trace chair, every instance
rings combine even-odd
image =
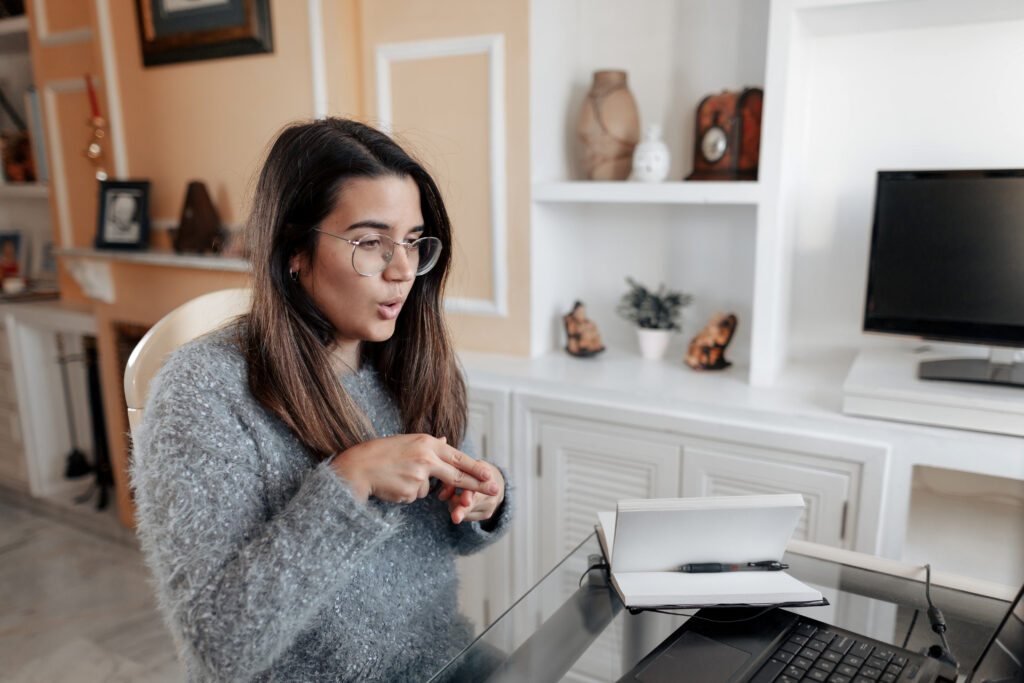
[[[124,372],[124,389],[131,433],[134,439],[136,430],[141,421],[151,381],[162,365],[167,355],[183,344],[216,329],[234,317],[248,311],[251,304],[252,291],[248,287],[215,291],[202,295],[185,303],[168,313],[147,332],[132,351]]]

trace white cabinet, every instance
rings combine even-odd
[[[849,547],[845,523],[850,510],[851,480],[858,474],[859,467],[854,463],[843,463],[849,471],[832,471],[819,464],[808,462],[798,454],[735,445],[710,444],[687,447],[683,459],[682,496],[717,496],[782,493],[802,493],[806,506],[792,537],[829,545]]]
[[[470,556],[457,558],[456,567],[460,580],[459,603],[461,613],[470,618],[479,633],[498,617],[511,603],[512,594],[508,566],[512,539],[510,534],[482,551]],[[509,472],[508,443],[509,404],[507,391],[474,387],[469,390],[469,436],[477,458],[489,461]]]

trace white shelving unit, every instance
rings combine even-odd
[[[752,340],[753,320],[757,315],[755,295],[756,246],[759,240],[758,211],[766,188],[763,182],[681,181],[692,169],[695,108],[705,94],[764,83],[768,22],[767,3],[744,0],[694,0],[685,4],[668,0],[648,0],[628,7],[612,0],[557,0],[531,3],[531,64],[544,66],[531,71],[531,176],[532,180],[531,349],[535,358],[559,350],[564,343],[561,319],[577,299],[584,302],[609,348],[635,353],[634,331],[613,312],[630,276],[653,288],[661,283],[694,295],[695,302],[684,314],[684,331],[674,345],[685,344],[717,310],[736,312],[741,322],[730,350],[735,363],[752,374],[762,361]],[[673,158],[668,183],[578,181],[575,122],[594,70],[624,68],[643,124],[660,123]],[[703,49],[713,46],[717,58],[709,59]],[[668,352],[681,361],[679,348]]]
[[[23,183],[6,182],[0,173],[0,232],[18,232],[21,236],[23,270],[32,278],[45,244],[53,239],[49,201],[50,189],[47,184],[35,182]],[[0,85],[11,104],[27,124],[31,116],[26,110],[25,93],[33,83],[33,72],[29,46],[30,23],[26,15],[0,19]],[[0,113],[0,129],[7,131],[13,130],[13,124],[5,113]],[[45,134],[41,129],[37,134]]]
[[[538,183],[533,187],[532,196],[533,202],[598,203],[681,204],[713,204],[756,205],[760,198],[760,185],[756,182],[732,182],[712,181],[690,182],[681,181],[656,183],[622,182],[569,181],[563,182]]]

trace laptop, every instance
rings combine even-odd
[[[758,612],[750,608],[717,608],[699,612],[705,619],[691,618],[620,679],[619,683],[661,683],[669,681],[686,681],[692,683],[795,683],[800,680],[832,683],[952,683],[957,680],[957,671],[950,665],[920,653],[898,647],[782,609],[774,609],[750,619],[745,618]],[[967,679],[971,683],[1024,683],[1024,607],[1022,587]]]

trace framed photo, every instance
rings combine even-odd
[[[21,233],[17,231],[0,232],[0,280],[9,277],[17,277],[25,275],[24,251]]]
[[[136,0],[144,65],[147,67],[189,61],[211,59],[250,54],[273,52],[273,44],[269,0]]]
[[[100,186],[98,225],[95,248],[136,249],[144,249],[148,246],[149,228],[148,201],[150,182],[146,181],[101,181]]]

